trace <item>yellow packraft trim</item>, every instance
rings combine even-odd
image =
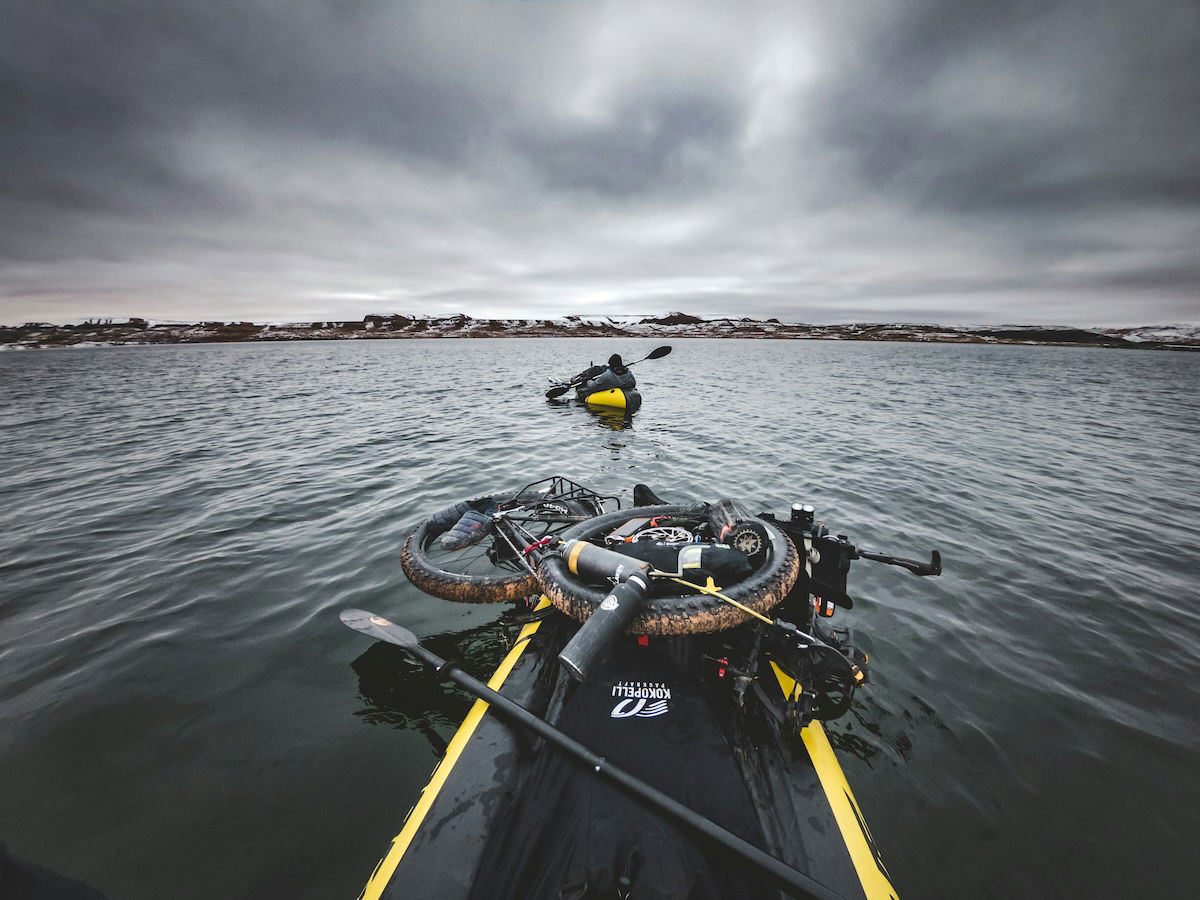
[[[593,405],[621,408],[627,407],[627,399],[624,391],[618,388],[609,389],[590,394],[585,398],[584,402]]]
[[[393,840],[387,853],[377,866],[358,900],[379,900],[388,883],[461,754],[488,710],[489,704],[481,699],[477,699],[447,747],[446,754],[435,770],[417,802],[410,811],[400,832]],[[492,690],[499,691],[542,622],[536,621],[524,626],[513,647],[487,683]],[[542,610],[550,605],[549,599],[543,596],[535,609]]]
[[[867,900],[897,900],[897,895],[879,855],[872,836],[821,723],[815,719],[801,730],[801,737],[816,770]],[[786,698],[799,694],[800,686],[772,660],[771,666]]]

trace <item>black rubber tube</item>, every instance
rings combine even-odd
[[[557,657],[560,663],[576,680],[584,681],[608,659],[615,644],[642,607],[648,586],[648,578],[636,573],[625,581],[614,586],[596,610],[572,637]]]

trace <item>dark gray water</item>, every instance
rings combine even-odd
[[[941,548],[947,573],[928,580],[863,561],[850,574],[856,609],[839,615],[870,635],[875,683],[831,730],[902,898],[1193,896],[1200,873],[1200,640],[1200,487],[1200,355],[1045,348],[807,342],[686,341],[637,369],[646,404],[624,431],[578,408],[553,408],[540,399],[547,375],[569,374],[616,351],[635,359],[654,345],[637,341],[494,340],[122,348],[0,354],[0,835],[12,852],[91,882],[117,900],[148,898],[354,898],[412,804],[467,703],[434,690],[339,624],[337,610],[356,605],[391,615],[486,672],[504,649],[494,607],[451,606],[407,585],[397,556],[404,529],[441,504],[558,472],[623,496],[639,480],[672,499],[742,497],[756,508],[782,510],[800,498],[863,547],[914,555]]]

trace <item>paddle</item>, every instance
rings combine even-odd
[[[652,359],[659,359],[666,356],[672,352],[672,347],[668,345],[664,345],[655,349],[645,357],[637,361],[626,365],[627,368],[640,362]],[[550,389],[545,393],[546,399],[555,399],[564,395],[571,389],[572,384],[563,384]]]
[[[509,699],[498,693],[422,646],[411,632],[377,615],[358,609],[341,611],[340,618],[346,625],[371,637],[397,645],[435,670],[443,679],[451,681],[474,696],[487,702],[499,715],[531,731],[552,746],[592,769],[595,774],[640,802],[697,835],[727,850],[754,867],[787,893],[803,900],[846,900],[842,896],[752,844],[730,832],[617,766]]]
[[[672,348],[668,344],[655,349],[643,359],[627,364],[626,368],[639,362],[651,359],[658,359],[664,357],[672,352]]]

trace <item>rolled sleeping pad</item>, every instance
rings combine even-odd
[[[443,549],[451,551],[465,548],[479,542],[492,531],[492,517],[499,507],[492,502],[485,510],[470,508],[462,515],[454,526],[443,534],[440,539]]]
[[[642,575],[645,581],[651,566],[649,561],[635,559],[628,555],[599,547],[584,540],[568,540],[559,550],[568,571],[585,581],[600,581],[611,580],[620,583],[636,573]]]
[[[712,577],[719,587],[728,587],[741,581],[750,575],[754,568],[752,562],[746,554],[733,547],[716,544],[672,543],[653,541],[632,541],[615,544],[615,554],[628,556],[646,562],[657,572],[668,573],[697,585],[706,586],[708,577]]]
[[[615,579],[615,586],[596,608],[559,654],[559,663],[575,678],[581,681],[606,661],[615,643],[641,609],[649,586],[649,564],[579,540],[572,540],[563,545],[562,554],[568,570],[585,580]]]
[[[454,526],[462,517],[465,513],[471,510],[485,510],[495,505],[494,497],[488,496],[457,503],[451,506],[438,511],[428,518],[428,526],[433,533],[443,532]]]

